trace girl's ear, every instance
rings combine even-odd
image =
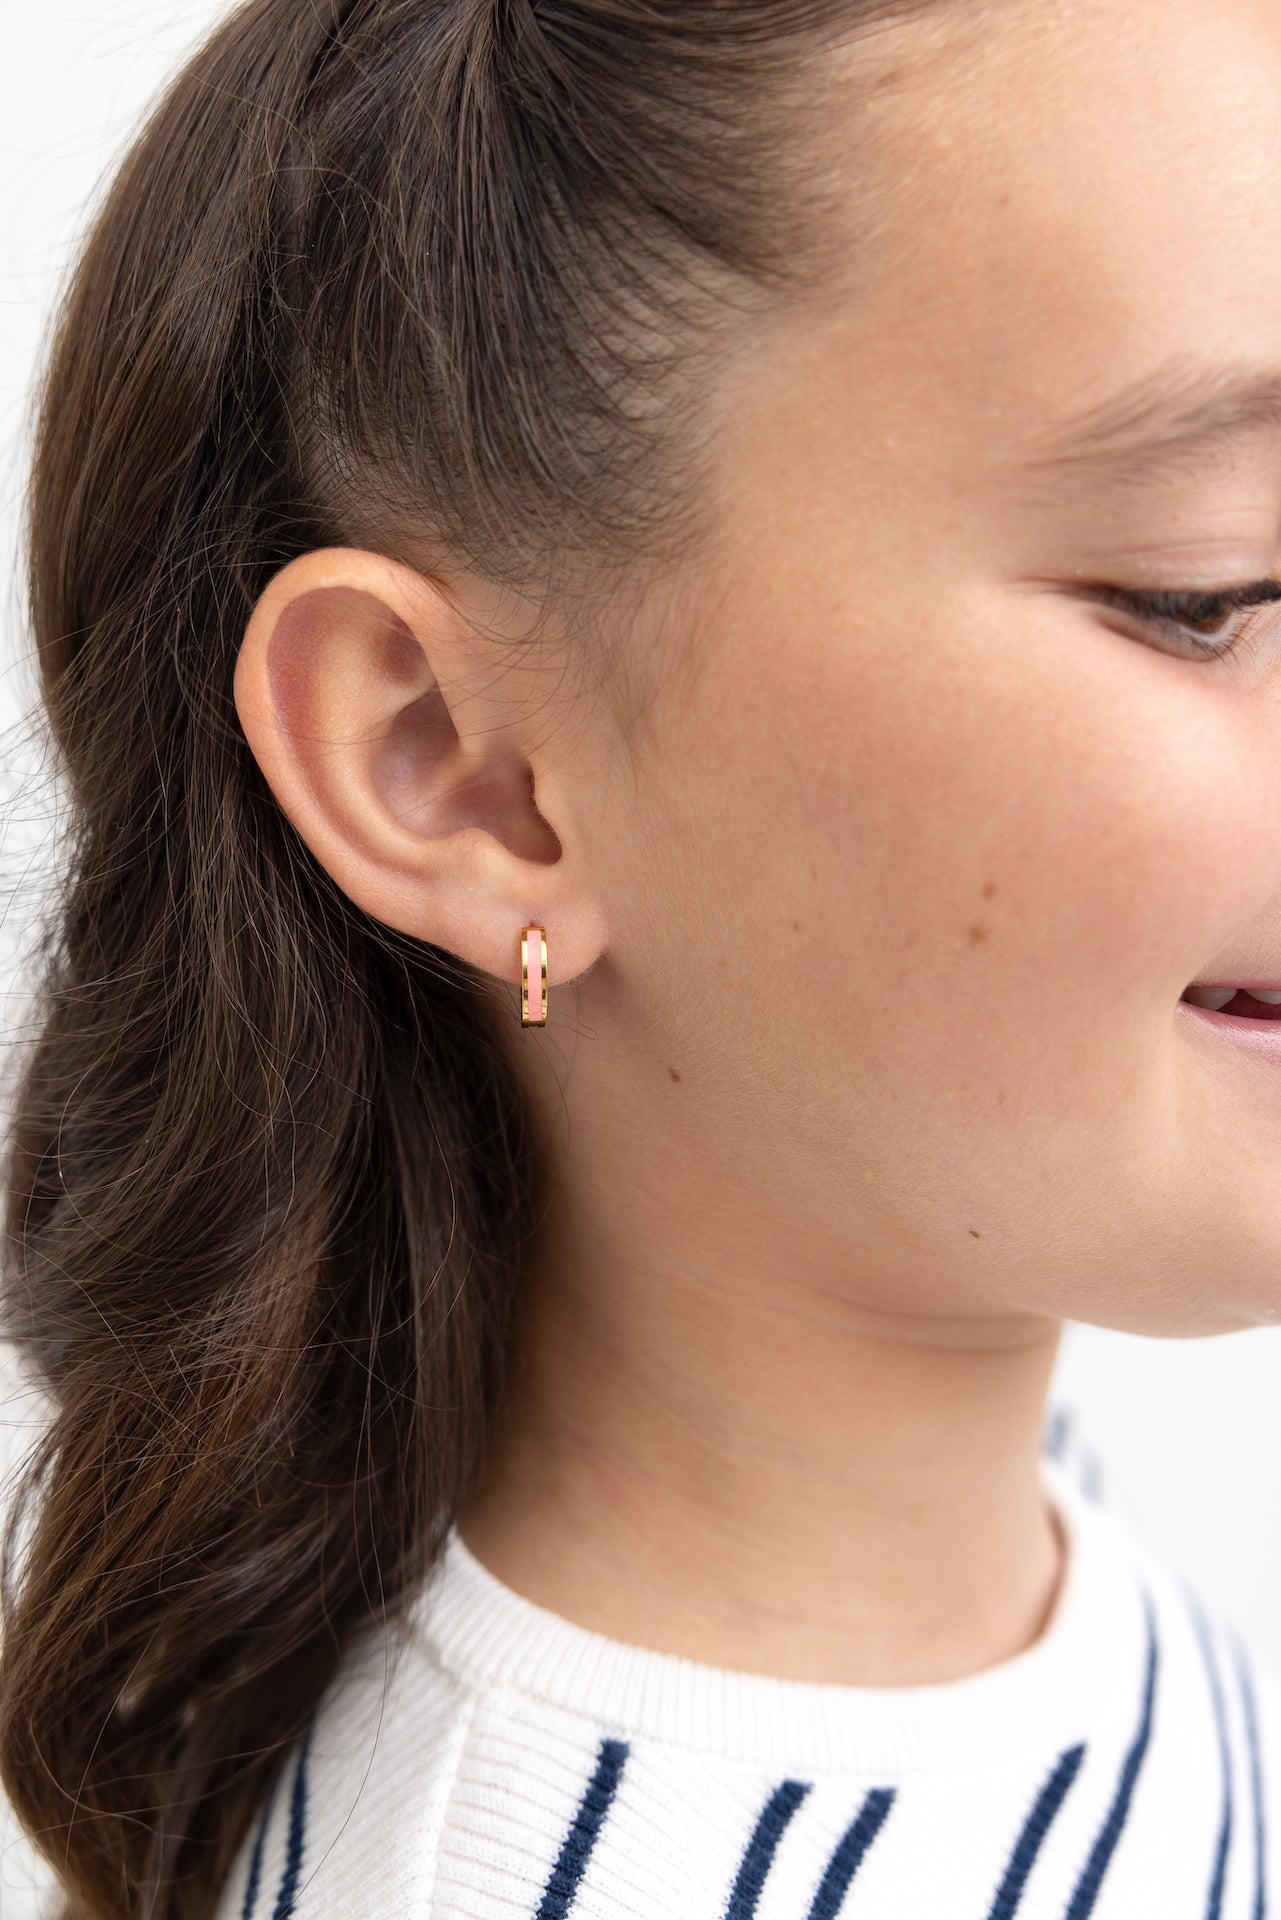
[[[250,748],[287,817],[344,892],[371,916],[519,986],[521,927],[537,924],[548,936],[548,986],[576,978],[600,958],[606,932],[583,862],[566,851],[579,843],[548,794],[560,794],[545,745],[546,685],[514,643],[508,662],[491,627],[482,640],[465,607],[421,574],[385,556],[354,548],[324,548],[297,557],[271,579],[250,616],[234,674],[235,705]]]

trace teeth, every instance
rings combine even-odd
[[[1207,1010],[1220,1010],[1235,997],[1237,991],[1236,987],[1210,987],[1191,985],[1182,997],[1194,1005]]]
[[[1186,990],[1183,998],[1196,1006],[1209,1010],[1221,1010],[1240,991],[1248,991],[1253,998],[1270,1005],[1281,1005],[1281,990],[1241,989],[1234,987],[1210,987],[1195,985]]]

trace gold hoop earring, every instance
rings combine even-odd
[[[521,933],[521,948],[522,1026],[546,1025],[547,1017],[547,946],[544,930],[536,926],[525,926]],[[532,978],[530,966],[531,952],[535,961]],[[533,945],[533,936],[537,936],[537,946]]]

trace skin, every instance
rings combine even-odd
[[[1009,9],[976,34],[939,19],[895,33],[896,75],[866,111],[882,220],[843,278],[751,331],[732,359],[717,446],[711,543],[628,632],[639,662],[671,654],[629,753],[614,708],[531,661],[504,673],[466,616],[516,634],[521,607],[463,574],[432,575],[355,548],[305,554],[271,581],[245,633],[234,691],[249,745],[297,829],[362,908],[485,969],[555,1164],[554,1196],[525,1297],[519,1387],[460,1531],[480,1560],[516,1590],[600,1633],[741,1670],[876,1686],[948,1680],[1013,1655],[1041,1633],[1060,1587],[1064,1548],[1037,1467],[1044,1401],[1064,1317],[1165,1336],[1229,1332],[1281,1315],[1281,1208],[1274,1168],[1281,1074],[1232,1048],[1178,1002],[1191,979],[1281,981],[1281,614],[1253,615],[1249,653],[1220,662],[1098,600],[1093,588],[1210,589],[1270,574],[1281,530],[1281,437],[1275,420],[1185,453],[1174,473],[1043,460],[1074,418],[1165,366],[1281,370],[1281,9],[1274,0],[1083,0]],[[519,1029],[522,924],[548,931],[550,1021]]]

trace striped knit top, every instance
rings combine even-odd
[[[1084,1491],[1075,1471],[1047,1456],[1042,1473],[1068,1543],[1064,1575],[1050,1620],[1033,1646],[997,1666],[946,1684],[887,1689],[812,1683],[725,1670],[600,1636],[538,1606],[494,1578],[454,1532],[400,1639],[371,1632],[352,1649],[265,1797],[223,1892],[217,1920],[798,1920],[1261,1920],[1281,1904],[1281,1681],[1257,1664],[1123,1521]]]

